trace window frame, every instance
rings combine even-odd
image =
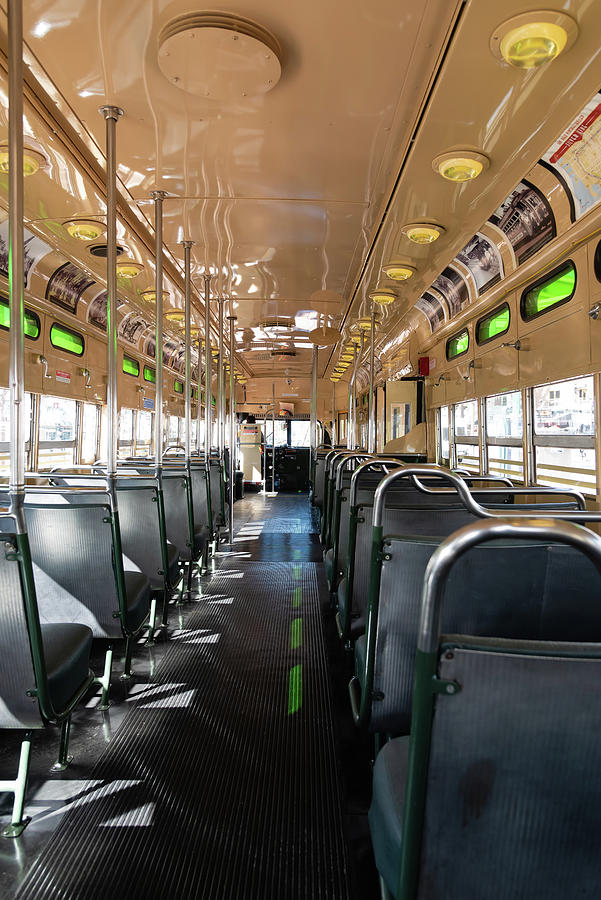
[[[122,373],[130,377],[139,378],[140,372],[140,362],[127,354],[123,353],[122,364]],[[125,360],[137,366],[137,373],[130,372],[126,371],[125,366]]]
[[[79,359],[83,357],[85,353],[85,337],[84,335],[65,325],[58,321],[53,321],[49,330],[49,339],[52,347],[60,352],[67,353]],[[56,345],[53,340],[52,334],[55,328],[59,329],[75,338],[81,339],[82,344],[80,353],[61,346]]]
[[[143,369],[143,380],[149,384],[156,385],[156,369],[151,366],[144,364]],[[152,378],[147,378],[147,372],[152,372]]]
[[[520,299],[520,315],[523,322],[529,323],[540,317],[545,315],[566,304],[573,298],[576,292],[578,284],[578,275],[577,266],[571,258],[568,258],[553,269],[527,286],[522,292]],[[553,280],[564,269],[572,267],[574,275],[574,285],[571,293],[566,297],[550,306],[531,315],[526,315],[525,310],[526,298],[529,293],[540,286]]]
[[[497,306],[491,311],[478,319],[475,326],[475,337],[477,346],[482,346],[504,335],[509,331],[511,324],[511,309],[508,302],[505,301]],[[481,339],[479,337],[480,326],[486,321],[493,318],[506,308],[510,316],[509,317],[507,327],[503,330],[487,338]]]
[[[30,317],[35,321],[37,329],[37,334],[34,336],[27,334],[25,330],[25,322],[24,325],[24,337],[31,341],[35,341],[39,340],[41,333],[41,321],[38,314],[28,306],[24,306],[24,314],[25,318]],[[0,295],[0,305],[8,310],[10,317],[10,305],[8,299],[2,295]],[[10,332],[10,326],[0,324],[0,329],[7,332]]]
[[[468,353],[470,346],[470,338],[469,329],[466,327],[449,337],[446,343],[446,358],[448,362],[452,362]],[[449,347],[452,342],[457,340],[464,334],[466,334],[468,339],[466,349],[452,356],[449,355]]]

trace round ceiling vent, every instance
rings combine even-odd
[[[281,48],[276,38],[266,29],[250,20],[222,12],[193,12],[175,18],[164,27],[159,36],[158,62],[162,73],[172,84],[189,93],[219,101],[232,101],[267,93],[278,83],[281,75]]]
[[[108,254],[108,248],[107,244],[98,244],[88,248],[91,255],[102,258],[106,258]],[[118,244],[116,247],[116,255],[119,256],[124,253],[124,248]]]

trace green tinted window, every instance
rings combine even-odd
[[[476,337],[478,345],[484,343],[494,338],[507,332],[510,324],[510,312],[508,304],[504,304],[503,306],[499,307],[487,316],[479,320],[477,324]]]
[[[60,349],[78,356],[82,356],[85,348],[85,343],[82,335],[55,322],[51,327],[50,332],[50,340],[53,347]]]
[[[546,312],[552,308],[570,300],[575,291],[576,283],[576,271],[573,262],[568,262],[557,269],[543,280],[526,290],[522,296],[521,303],[521,312],[523,320],[530,320]]]
[[[34,340],[38,338],[40,333],[40,321],[37,315],[28,309],[25,309],[25,317],[24,330],[25,336]],[[7,330],[10,328],[10,311],[8,302],[4,300],[0,300],[0,328]]]
[[[124,373],[135,377],[139,376],[140,369],[139,362],[131,358],[124,354],[123,358],[122,369]]]
[[[469,345],[469,334],[466,328],[457,335],[451,338],[447,341],[446,354],[448,360],[454,359],[468,351]]]
[[[174,391],[179,394],[183,394],[184,390],[184,386],[182,382],[175,380],[174,383]]]
[[[149,366],[145,365],[143,371],[143,377],[145,381],[155,384],[156,382],[156,370]]]

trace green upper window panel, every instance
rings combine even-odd
[[[174,391],[179,394],[182,394],[184,391],[184,385],[181,381],[175,380],[174,383]]]
[[[124,373],[135,377],[139,376],[140,370],[140,366],[138,361],[124,354],[123,358],[122,369]]]
[[[77,356],[83,356],[85,345],[84,337],[80,334],[58,323],[54,323],[51,327],[50,332],[50,341],[53,347],[60,349]]]
[[[523,319],[527,321],[543,314],[552,308],[567,302],[574,296],[576,285],[576,269],[572,262],[568,261],[530,287],[522,294],[521,303],[521,314]]]
[[[26,308],[25,313],[24,331],[25,336],[33,340],[37,339],[40,334],[40,321],[38,316],[32,311]],[[10,310],[8,300],[0,299],[0,329],[9,330],[10,326]]]
[[[447,360],[451,360],[466,353],[469,347],[469,334],[467,329],[465,329],[447,341],[446,352]]]
[[[486,343],[494,338],[504,334],[508,331],[510,324],[510,312],[509,305],[506,303],[494,310],[489,314],[478,321],[476,328],[476,339],[478,344]]]
[[[152,367],[145,365],[143,371],[143,376],[144,380],[150,383],[156,384],[156,370]]]

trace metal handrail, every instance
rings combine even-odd
[[[360,478],[364,471],[380,467],[386,470],[388,466],[393,465],[400,469],[405,465],[402,461],[391,458],[380,458],[369,460],[356,468],[351,477],[349,499],[351,507],[355,507],[358,490],[358,483]]]
[[[481,518],[506,518],[504,511],[494,510],[484,507],[476,501],[464,481],[450,470],[441,466],[437,470],[429,469],[424,466],[409,466],[402,470],[393,471],[381,481],[376,490],[374,498],[373,528],[382,526],[386,492],[392,483],[401,477],[410,478],[414,476],[436,478],[446,481],[455,487],[457,493],[464,506],[475,515]],[[571,511],[567,510],[545,510],[545,517],[569,521],[582,522],[586,521],[601,522],[601,511],[591,511],[583,509]],[[512,509],[512,518],[532,518],[532,511],[526,510],[522,513]]]
[[[362,453],[351,451],[336,471],[336,476],[335,489],[339,491],[342,486],[342,476],[348,464],[355,459],[368,459],[373,455],[365,453]]]
[[[497,521],[475,522],[465,526],[443,541],[435,551],[428,563],[425,575],[418,638],[418,649],[425,653],[434,653],[438,648],[445,583],[452,568],[467,551],[479,544],[497,539],[532,539],[570,545],[589,558],[601,575],[601,537],[589,530],[580,528],[568,522],[563,522],[548,518],[519,521],[511,517]]]

